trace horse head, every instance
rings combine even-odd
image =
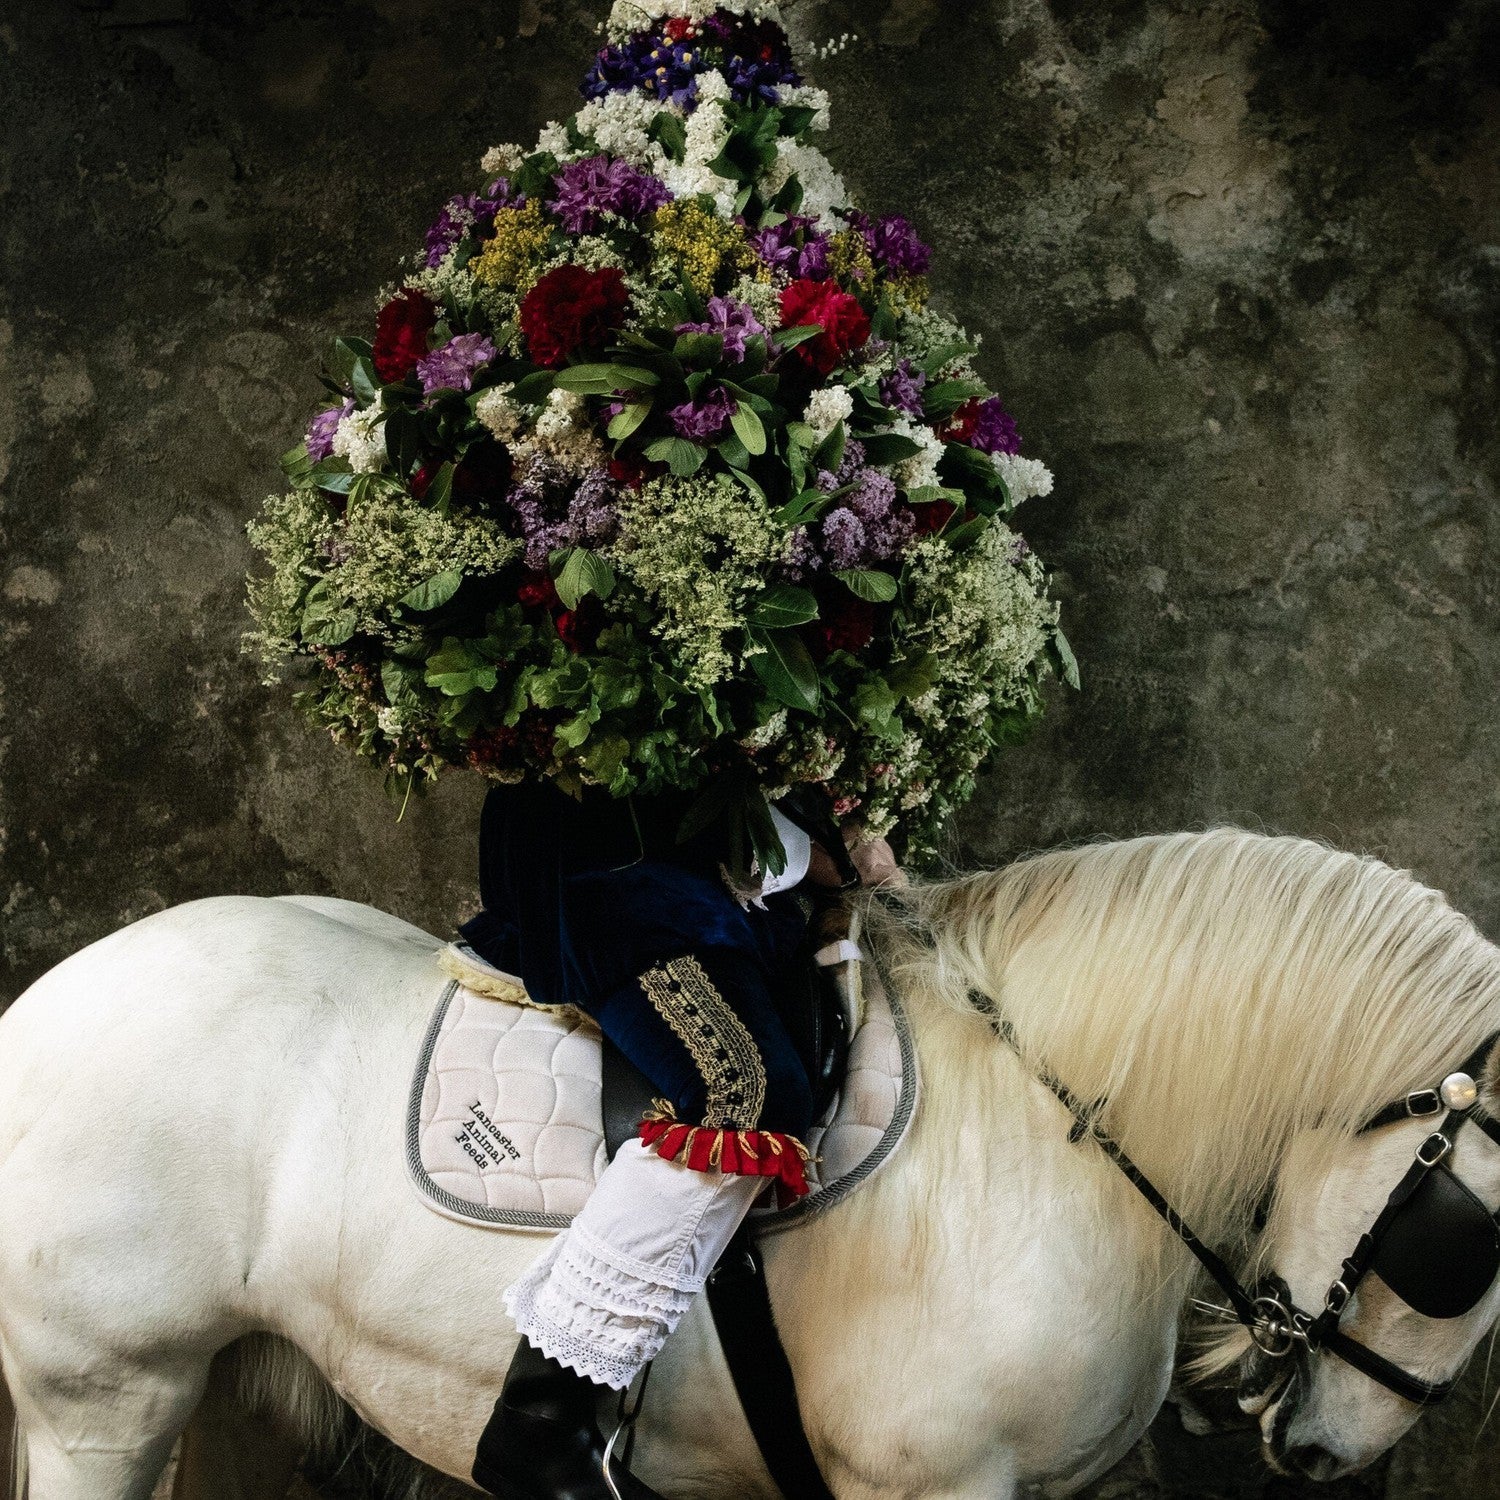
[[[1462,1069],[1389,1105],[1355,1131],[1312,1130],[1289,1150],[1259,1258],[1270,1270],[1256,1287],[1269,1321],[1254,1333],[1239,1363],[1239,1404],[1259,1419],[1266,1458],[1275,1468],[1326,1481],[1368,1466],[1411,1427],[1427,1404],[1444,1397],[1500,1313],[1500,1060],[1493,1038],[1482,1045],[1477,1079]]]

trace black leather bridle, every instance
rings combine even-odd
[[[1227,1298],[1228,1307],[1194,1300],[1197,1310],[1244,1325],[1257,1348],[1275,1360],[1303,1351],[1331,1353],[1384,1387],[1417,1404],[1430,1404],[1447,1397],[1457,1380],[1429,1381],[1405,1370],[1343,1331],[1340,1324],[1356,1290],[1372,1270],[1417,1313],[1439,1318],[1462,1316],[1476,1306],[1500,1275],[1500,1220],[1445,1165],[1460,1129],[1469,1121],[1500,1145],[1500,1122],[1480,1106],[1478,1082],[1500,1037],[1497,1032],[1436,1087],[1416,1091],[1380,1109],[1360,1127],[1360,1134],[1415,1118],[1443,1116],[1416,1150],[1414,1159],[1328,1289],[1322,1310],[1314,1315],[1297,1307],[1283,1283],[1272,1278],[1252,1292],[1239,1281],[1225,1261],[1199,1238],[1119,1145],[1096,1123],[1102,1104],[1084,1105],[1057,1079],[1044,1073],[1041,1080],[1073,1116],[1069,1141],[1094,1140],[1198,1260]],[[1016,1046],[1015,1034],[988,997],[976,991],[971,998],[1009,1044]]]

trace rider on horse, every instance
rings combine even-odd
[[[600,794],[575,801],[545,782],[493,788],[481,823],[481,914],[462,928],[466,941],[488,963],[521,979],[530,1000],[584,1010],[662,1096],[609,1166],[583,1211],[506,1294],[505,1303],[523,1339],[477,1453],[474,1479],[504,1500],[606,1497],[596,1405],[601,1388],[624,1389],[658,1353],[762,1191],[804,1194],[813,1089],[772,1000],[790,965],[802,960],[812,903],[803,889],[890,879],[895,864],[884,841],[859,843],[849,856],[835,837],[814,842],[815,820],[770,809],[787,853],[786,870],[750,893],[730,883],[723,851],[712,831],[679,843],[682,809],[673,797],[623,803]],[[654,1492],[616,1470],[621,1494],[644,1500]]]

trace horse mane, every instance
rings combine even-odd
[[[1500,953],[1442,895],[1373,857],[1343,853],[1308,840],[1219,828],[1091,845],[1030,857],[997,871],[919,885],[872,906],[870,928],[896,982],[920,1010],[928,1007],[1009,1024],[1020,1059],[1037,1075],[1048,1071],[1082,1101],[1102,1101],[1101,1124],[1161,1186],[1187,1220],[1210,1238],[1243,1237],[1295,1134],[1320,1125],[1340,1140],[1383,1104],[1444,1075],[1500,1024]],[[961,1070],[963,1045],[942,1062]]]

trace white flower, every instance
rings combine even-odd
[[[743,275],[732,289],[731,294],[735,299],[748,305],[761,325],[768,330],[773,331],[779,328],[782,322],[781,301],[781,284],[775,281],[761,281],[750,275]]]
[[[732,90],[728,80],[723,73],[716,69],[699,76],[698,85],[698,97],[700,108],[704,102],[724,103],[732,97]]]
[[[575,117],[579,133],[593,139],[600,151],[623,159],[640,168],[659,172],[665,158],[662,148],[649,137],[649,129],[656,115],[663,111],[681,115],[680,107],[662,103],[641,92],[613,92],[585,104]]]
[[[518,169],[527,154],[520,145],[513,143],[505,143],[500,145],[493,146],[486,151],[481,161],[481,171],[490,175],[511,173]]]
[[[844,386],[833,386],[814,392],[808,403],[803,419],[806,424],[814,429],[820,442],[834,431],[840,422],[852,418],[854,402],[852,392]]]
[[[607,31],[612,40],[619,41],[647,27],[654,21],[680,18],[702,22],[720,9],[755,19],[765,18],[780,21],[777,6],[772,0],[616,0],[609,17]]]
[[[831,108],[829,95],[823,90],[814,86],[805,84],[800,86],[782,85],[778,87],[779,102],[785,106],[798,106],[813,109],[815,113],[810,129],[815,132],[825,132],[831,127]]]
[[[921,489],[939,484],[938,465],[944,454],[945,444],[929,426],[902,415],[894,420],[891,430],[918,443],[923,451],[895,465],[892,471],[898,483],[910,490]]]
[[[586,422],[586,401],[581,394],[561,389],[553,389],[549,394],[544,408],[536,423],[535,436],[541,443],[548,444],[567,439],[575,430]]]
[[[333,453],[348,460],[355,473],[375,472],[384,465],[386,458],[386,445],[383,429],[379,424],[383,413],[378,403],[369,407],[351,413],[339,422],[333,438]]]
[[[537,150],[543,152],[549,152],[561,160],[577,157],[579,153],[571,144],[564,124],[553,120],[543,128],[539,135]]]
[[[766,198],[773,198],[794,174],[800,180],[804,195],[799,212],[819,221],[835,208],[847,205],[849,194],[846,184],[824,154],[816,148],[783,137],[777,144],[777,158],[766,174],[763,191]]]
[[[526,420],[526,410],[509,398],[514,386],[509,383],[503,383],[486,390],[475,403],[474,412],[477,419],[503,444],[513,440]]]
[[[1047,496],[1053,491],[1054,478],[1050,470],[1041,461],[1017,455],[997,453],[993,455],[993,464],[1004,480],[1012,502],[1017,505],[1030,498]]]
[[[516,463],[523,465],[536,458],[544,457],[580,475],[604,462],[607,454],[588,424],[586,403],[584,396],[555,388],[549,395],[532,433],[527,437],[511,444]]]

